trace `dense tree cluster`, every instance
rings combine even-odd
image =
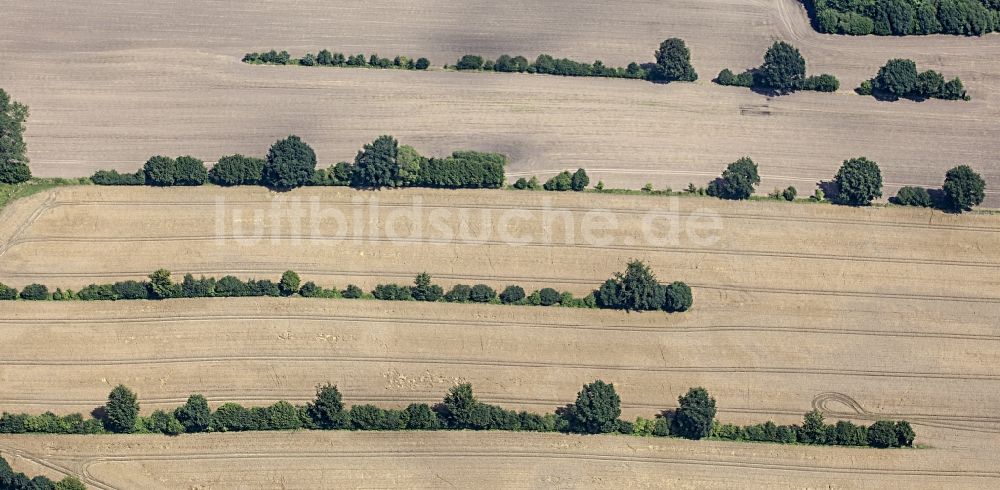
[[[261,53],[256,52],[248,53],[243,57],[242,62],[250,64],[295,65],[308,66],[353,67],[386,68],[417,70],[427,70],[431,63],[425,58],[416,59],[403,56],[397,56],[393,59],[381,57],[377,54],[373,54],[366,58],[365,54],[349,55],[339,52],[334,52],[324,49],[315,54],[308,53],[300,58],[294,58],[286,51],[277,52],[273,50]]]
[[[898,205],[937,208],[948,212],[961,213],[981,204],[985,197],[985,182],[981,176],[970,167],[966,165],[961,165],[951,169],[946,172],[944,184],[941,189],[929,190],[923,187],[907,186],[900,189],[895,197],[889,198],[891,202]]]
[[[41,475],[30,478],[23,473],[14,471],[6,460],[0,456],[0,490],[85,490],[86,486],[78,479],[72,476],[68,476],[57,482]]]
[[[595,295],[597,305],[602,308],[623,309],[629,311],[640,311],[663,310],[669,312],[682,312],[690,309],[693,303],[693,297],[689,286],[682,282],[676,282],[666,285],[660,283],[649,267],[639,260],[633,260],[628,263],[625,271],[617,274],[602,285]]]
[[[863,82],[855,91],[861,95],[872,95],[894,100],[901,98],[908,98],[918,100],[933,98],[948,100],[971,100],[964,87],[962,82],[958,77],[946,82],[943,75],[933,70],[918,72],[915,62],[908,59],[892,59],[881,67],[875,78]]]
[[[870,426],[860,426],[847,421],[839,421],[835,424],[826,424],[821,412],[815,410],[806,414],[802,425],[778,425],[771,421],[760,424],[745,426],[730,424],[716,424],[712,427],[711,436],[723,440],[806,444],[819,445],[868,446],[877,448],[906,447],[912,446],[915,435],[911,425],[906,421],[893,421],[885,420],[877,421]]]
[[[575,172],[564,171],[549,179],[542,187],[545,191],[575,191],[579,192],[585,190],[590,181],[589,177],[584,169],[580,168]],[[526,181],[522,178],[517,181],[513,186],[517,189],[527,189],[531,188],[528,181]]]
[[[824,33],[855,35],[873,35],[889,36],[943,34],[966,35],[980,35],[995,31],[1000,25],[1000,3],[995,0],[803,0],[817,30]]]
[[[782,41],[777,41],[765,52],[763,65],[747,70],[737,75],[727,68],[722,70],[714,81],[720,85],[739,86],[769,91],[778,94],[785,94],[800,90],[807,90],[825,92],[834,92],[839,89],[840,83],[838,79],[832,75],[824,74],[817,76],[806,77],[806,62],[798,49],[789,44]]]
[[[150,158],[145,164],[142,171],[146,185],[163,187],[172,186],[197,186],[205,184],[208,179],[208,171],[203,161],[189,156],[182,156],[175,159],[158,155]],[[126,181],[132,180],[126,175],[124,177]],[[107,173],[104,177],[113,176],[113,174]]]
[[[31,178],[31,173],[28,164],[27,147],[23,139],[26,121],[29,115],[28,107],[12,99],[6,91],[0,88],[0,183],[13,184],[24,182]]]

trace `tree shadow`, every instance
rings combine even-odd
[[[835,181],[831,180],[822,180],[817,183],[817,187],[823,191],[825,199],[834,202],[838,200],[840,193],[839,185]]]
[[[106,420],[107,414],[105,406],[98,406],[90,412],[91,416],[100,421],[103,422]]]

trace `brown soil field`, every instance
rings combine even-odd
[[[324,164],[351,159],[361,144],[387,132],[431,155],[461,148],[501,151],[511,156],[510,175],[546,174],[582,166],[610,186],[683,188],[689,181],[702,185],[738,157],[749,154],[761,165],[764,191],[793,184],[808,194],[817,180],[830,178],[844,158],[865,155],[881,163],[890,196],[899,185],[940,185],[945,169],[963,162],[978,168],[990,185],[986,205],[998,207],[1000,129],[995,120],[1000,107],[1000,35],[971,38],[948,36],[893,38],[827,36],[813,32],[797,0],[695,0],[593,2],[567,9],[555,0],[423,2],[285,0],[250,6],[221,1],[163,0],[136,3],[99,0],[76,5],[42,0],[14,4],[4,13],[8,24],[0,35],[0,85],[33,109],[27,136],[35,174],[42,176],[84,176],[99,168],[136,169],[152,154],[191,154],[209,161],[229,153],[263,154],[273,140],[294,132],[313,144]],[[659,41],[672,36],[684,38],[691,47],[700,82],[665,86],[633,81],[514,75],[245,66],[239,60],[247,50],[287,49],[297,55],[327,47],[340,51],[427,56],[437,67],[472,52],[492,57],[507,52],[534,57],[540,52],[615,65],[650,60]],[[758,65],[765,47],[778,38],[800,47],[812,72],[835,73],[844,84],[839,94],[802,93],[768,98],[743,89],[718,87],[709,82],[722,67],[740,69]],[[886,103],[850,91],[895,56],[964,80],[974,100],[968,103],[938,101]]]
[[[731,487],[735,478],[746,478],[749,487],[995,486],[1000,473],[994,457],[1000,422],[993,409],[1000,403],[1000,337],[995,329],[1000,312],[998,217],[987,213],[956,216],[923,210],[754,202],[734,203],[705,198],[415,190],[369,193],[329,188],[274,194],[258,188],[137,189],[79,187],[57,189],[13,203],[0,214],[0,281],[20,287],[31,281],[76,288],[91,282],[139,278],[154,269],[275,278],[288,267],[324,285],[406,283],[425,269],[442,284],[468,283],[550,285],[584,295],[634,256],[648,262],[663,280],[685,280],[694,286],[695,309],[675,315],[553,308],[276,298],[103,302],[6,303],[0,316],[0,410],[87,412],[102,403],[111,387],[122,382],[139,392],[144,412],[180,404],[190,393],[201,392],[215,405],[227,400],[261,405],[283,398],[300,404],[311,398],[316,383],[338,383],[348,402],[396,406],[439,400],[455,382],[472,382],[480,399],[512,408],[549,411],[572,401],[581,385],[597,378],[616,383],[626,417],[649,416],[676,405],[676,397],[692,386],[705,385],[718,400],[723,422],[793,422],[815,407],[832,419],[907,418],[928,450],[889,451],[520,434],[270,434],[133,439],[10,437],[0,440],[0,451],[23,455],[18,468],[34,468],[33,460],[87,476],[96,487],[315,486],[313,478],[347,478],[345,486],[441,486],[435,475],[462,487],[472,478],[515,486],[650,486]],[[666,231],[666,222],[681,228],[676,237]],[[240,460],[259,462],[248,472]]]
[[[92,488],[219,488],[327,488],[333,485],[345,488],[595,488],[839,488],[995,488],[998,475],[995,458],[981,452],[960,450],[884,450],[720,443],[624,437],[494,433],[311,433],[213,434],[173,438],[136,436],[122,444],[122,437],[12,437],[0,443],[0,451],[19,469],[58,477],[64,473],[84,474]]]

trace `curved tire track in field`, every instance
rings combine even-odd
[[[905,413],[893,414],[878,414],[870,412],[852,397],[843,393],[835,392],[825,392],[817,395],[812,402],[812,408],[826,414],[841,418],[859,419],[873,421],[891,419],[905,419],[915,425],[919,425],[963,431],[1000,433],[1000,427],[995,425],[1000,423],[1000,417],[967,416],[948,414],[909,414]],[[835,410],[832,406],[839,404],[848,410]],[[985,426],[981,424],[994,424],[993,426]]]
[[[424,325],[443,325],[464,327],[521,328],[647,333],[655,333],[750,332],[769,332],[911,338],[933,338],[959,340],[1000,341],[1000,335],[910,331],[875,331],[862,329],[811,327],[785,327],[761,325],[658,326],[542,323],[511,321],[433,319],[397,316],[293,314],[257,315],[224,314],[185,315],[129,317],[115,317],[92,319],[71,317],[19,319],[0,319],[0,325],[88,325],[107,324],[112,325],[233,321],[308,321],[325,322],[336,321],[367,324],[378,323],[397,325],[404,323]]]
[[[51,209],[57,205],[56,201],[58,190],[52,190],[40,206],[33,211],[24,222],[23,222],[13,231],[8,240],[0,243],[0,258],[11,248],[18,244],[19,237],[47,211]]]
[[[0,444],[0,452],[12,454],[29,461],[57,472],[66,476],[74,476],[81,479],[88,485],[104,490],[116,490],[116,488],[88,475],[85,467],[82,475],[62,465],[54,462],[52,460],[37,456],[31,453]]]

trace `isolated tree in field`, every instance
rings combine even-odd
[[[586,172],[583,168],[579,168],[572,176],[571,181],[571,187],[573,191],[582,191],[586,189],[590,182],[590,180]]]
[[[302,186],[310,182],[314,174],[317,160],[315,153],[312,148],[297,136],[292,135],[273,144],[268,153],[263,175],[264,184],[275,189],[289,189]]]
[[[695,81],[698,77],[690,62],[690,52],[683,40],[678,38],[671,38],[662,42],[659,48],[655,53],[656,61],[655,77],[660,80],[667,81]]]
[[[755,85],[775,90],[779,92],[790,92],[799,87],[805,77],[806,63],[798,49],[785,42],[779,41],[773,44],[765,54],[763,64],[754,74]]]
[[[175,184],[177,177],[177,162],[172,158],[158,155],[150,158],[145,164],[143,169],[145,176],[145,181],[147,185],[156,186],[171,186]]]
[[[342,427],[345,421],[343,410],[342,396],[336,386],[328,383],[317,387],[316,396],[314,402],[307,404],[306,413],[319,429],[334,429]]]
[[[877,75],[873,81],[873,85],[876,90],[884,91],[897,97],[904,97],[912,93],[916,92],[918,85],[918,74],[915,62],[908,59],[891,59],[879,71]]]
[[[175,178],[174,185],[183,186],[197,186],[202,185],[207,181],[208,173],[203,161],[189,156],[181,156],[176,159]]]
[[[299,289],[301,282],[299,275],[295,272],[290,270],[284,272],[279,283],[279,289],[284,296],[290,296],[296,293]]]
[[[31,173],[28,165],[29,160],[26,154],[26,145],[23,139],[23,133],[25,129],[25,123],[29,115],[28,107],[12,100],[8,93],[0,88],[0,183],[11,184],[25,182],[31,178]]]
[[[139,405],[136,394],[123,385],[119,385],[110,392],[105,408],[105,426],[107,430],[117,433],[129,433],[134,431],[139,411]]]
[[[388,135],[382,135],[370,144],[366,144],[363,149],[359,151],[355,159],[355,167],[352,179],[352,186],[359,188],[370,188],[375,189],[383,187],[394,187],[398,185],[399,170],[397,161],[399,146],[396,139]]]
[[[749,198],[753,193],[756,187],[760,182],[757,165],[748,157],[743,157],[727,166],[721,177],[708,184],[707,193],[712,196],[725,199],[740,200]]]
[[[197,394],[190,396],[185,404],[175,409],[174,414],[175,418],[181,423],[187,433],[194,433],[207,431],[211,423],[211,412],[206,399],[203,395]]]
[[[707,391],[701,387],[689,389],[687,394],[679,397],[679,407],[675,413],[671,433],[690,439],[700,439],[708,436],[711,430],[716,412],[716,400],[710,397]]]
[[[576,401],[570,408],[568,415],[571,431],[593,434],[614,432],[617,428],[618,419],[621,414],[620,398],[612,384],[606,383],[601,380],[597,380],[592,383],[584,385],[582,389],[578,394]]]
[[[876,162],[871,161],[864,157],[860,157],[844,161],[835,178],[836,183],[839,189],[838,199],[839,203],[855,206],[866,206],[871,204],[872,200],[882,198],[882,188],[883,182],[879,167]]]
[[[681,312],[689,310],[693,304],[693,297],[692,292],[689,286],[683,282],[674,282],[666,287],[664,309],[669,312]]]
[[[953,211],[960,212],[967,210],[982,203],[985,197],[985,182],[982,177],[967,165],[963,165],[952,168],[947,172],[943,187],[948,207]]]

